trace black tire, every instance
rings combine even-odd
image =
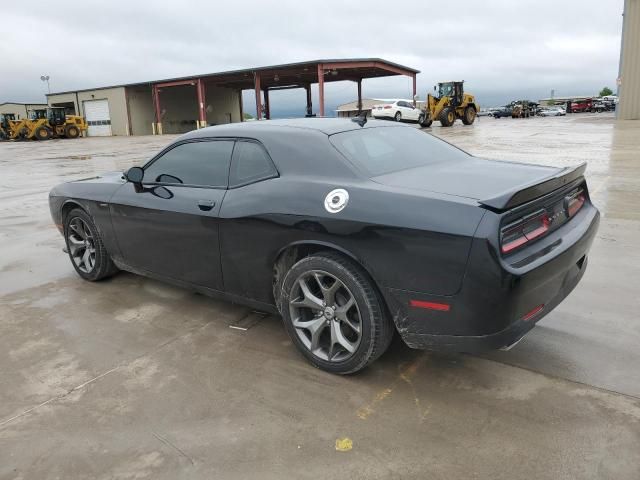
[[[84,279],[88,281],[97,281],[114,275],[118,270],[107,251],[104,245],[100,234],[91,217],[83,209],[77,208],[69,212],[64,221],[64,234],[67,250],[71,263],[78,274]],[[87,261],[91,264],[92,268],[88,268],[86,263],[78,263],[76,255],[83,255],[87,249],[87,245],[93,245],[94,254],[92,258],[90,254]],[[87,236],[78,233],[77,225],[87,226],[83,233]],[[85,247],[77,245],[78,240],[85,241]]]
[[[475,107],[474,107],[470,105],[465,108],[464,113],[462,119],[463,124],[466,125],[470,125],[474,123],[476,116],[476,112]]]
[[[395,328],[387,313],[380,295],[367,274],[361,267],[341,255],[331,252],[320,252],[302,259],[293,265],[285,275],[280,287],[276,289],[276,297],[286,330],[294,344],[306,359],[316,367],[331,373],[340,374],[350,374],[360,371],[384,353],[392,340]],[[339,305],[338,294],[344,286],[343,293],[353,300],[357,320],[352,319],[359,328],[357,346],[353,346],[353,352],[341,352],[349,356],[343,359],[339,359],[340,352],[332,358],[330,353],[323,359],[319,347],[316,353],[311,351],[312,346],[307,346],[302,338],[307,338],[306,342],[311,343],[313,339],[304,328],[294,326],[293,313],[301,303],[298,293],[300,280],[319,274],[339,281],[342,285],[334,294],[335,303]],[[330,343],[331,352],[335,344],[333,340],[333,325],[329,326],[333,321],[338,327],[343,337],[354,332],[345,327],[351,323],[342,323],[332,317],[325,322],[327,307],[321,307],[318,313],[304,319],[320,322],[318,338],[323,338]],[[315,284],[318,295],[322,295],[319,284]],[[312,308],[301,307],[298,311],[305,309],[311,314]],[[312,289],[313,285],[306,283],[307,287]],[[301,315],[296,320],[300,322]]]
[[[50,139],[52,135],[50,130],[44,126],[37,127],[34,133],[34,138],[38,140],[46,140]]]
[[[73,139],[79,137],[80,133],[80,131],[78,127],[74,125],[67,125],[65,128],[64,133],[65,137]]]
[[[400,122],[402,118],[401,112],[396,112],[395,116],[394,114],[394,119],[396,122]]]
[[[445,107],[441,112],[439,118],[440,122],[443,127],[449,127],[453,125],[455,121],[455,110],[450,107]]]

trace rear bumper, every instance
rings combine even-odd
[[[379,110],[373,111],[372,112],[372,117],[378,119],[390,119],[394,118],[395,112],[393,109],[388,109],[384,110],[385,109],[378,111]]]
[[[576,265],[565,273],[562,286],[558,292],[543,308],[538,314],[527,320],[523,319],[516,320],[506,328],[495,333],[484,335],[447,335],[414,333],[406,332],[403,338],[406,344],[412,348],[442,351],[476,353],[508,347],[516,343],[532,329],[538,321],[542,319],[567,297],[579,282],[585,272],[588,261],[586,256],[580,267]]]
[[[410,291],[387,289],[385,295],[398,331],[407,345],[413,348],[445,351],[476,352],[502,348],[513,344],[521,338],[568,296],[580,281],[586,269],[588,252],[595,237],[599,223],[599,213],[592,205],[579,214],[582,218],[563,234],[561,239],[551,237],[546,240],[550,248],[556,245],[548,254],[533,261],[526,267],[514,268],[497,259],[495,252],[490,249],[486,238],[475,239],[470,255],[465,278],[461,290],[455,296],[439,297]],[[415,308],[416,302],[428,308]]]

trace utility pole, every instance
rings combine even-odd
[[[49,82],[50,76],[48,75],[44,75],[39,78],[44,82],[45,80],[47,84],[48,93],[50,94],[50,86]]]

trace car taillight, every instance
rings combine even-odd
[[[523,321],[527,321],[538,315],[539,313],[543,311],[544,307],[544,304],[542,304],[537,306],[524,315],[522,318]]]
[[[586,200],[585,194],[583,190],[580,190],[567,198],[566,203],[566,210],[569,217],[573,217],[583,206]]]
[[[526,216],[515,222],[508,225],[501,230],[501,249],[502,253],[509,253],[538,238],[544,235],[548,232],[550,222],[548,214],[544,209],[531,215]]]
[[[390,109],[393,107],[390,105],[386,105],[382,108],[386,109]]]

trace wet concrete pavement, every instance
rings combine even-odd
[[[63,241],[49,218],[46,193],[55,183],[139,164],[173,137],[93,138],[70,141],[0,144],[0,478],[309,478],[317,476],[355,478],[596,478],[637,479],[640,475],[640,321],[640,262],[638,244],[640,237],[640,122],[616,122],[608,116],[584,115],[574,118],[482,119],[473,127],[431,128],[433,133],[479,156],[557,165],[589,161],[588,176],[593,199],[604,215],[584,279],[570,297],[544,320],[513,350],[484,356],[438,355],[409,350],[396,340],[387,354],[360,375],[344,378],[323,373],[306,364],[289,342],[278,318],[268,317],[246,332],[227,327],[247,315],[249,310],[126,273],[95,285],[79,280],[61,249]],[[350,438],[352,450],[336,452],[336,439]]]

